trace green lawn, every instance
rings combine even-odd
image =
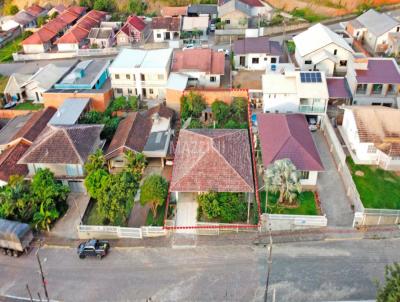
[[[326,19],[326,16],[320,15],[315,13],[311,8],[306,7],[301,9],[297,8],[292,11],[291,14],[295,17],[304,19],[311,23],[318,22],[322,21],[322,20]]]
[[[44,108],[43,104],[40,104],[29,102],[18,103],[14,108],[11,109],[18,110],[40,110]]]
[[[0,62],[6,62],[13,61],[12,53],[18,52],[18,51],[22,49],[21,43],[23,39],[22,36],[20,36],[14,40],[7,43],[4,47],[0,48]]]
[[[90,206],[91,207],[86,210],[90,212],[87,213],[87,215],[84,220],[84,224],[87,225],[103,225],[102,221],[99,216],[97,212],[97,202],[93,201],[91,201],[92,204],[88,206]]]
[[[9,77],[7,76],[1,75],[0,73],[0,93],[3,93],[8,81]]]
[[[280,205],[277,205],[277,201],[279,196],[279,193],[274,194],[269,192],[268,201],[268,213],[277,214],[303,215],[319,215],[315,200],[314,193],[309,191],[304,192],[300,193],[298,202],[300,203],[299,207],[295,208],[286,208]],[[265,208],[266,191],[261,191],[260,194],[260,199],[262,211],[263,213]]]
[[[356,165],[350,157],[347,158],[347,163],[349,167],[355,184],[362,200],[364,207],[369,208],[394,209],[400,209],[400,177],[393,172],[383,170],[375,166],[365,165]],[[359,176],[355,175],[356,170],[364,173],[364,176]]]
[[[165,209],[165,202],[164,205],[158,207],[157,212],[157,214],[155,218],[153,216],[153,212],[150,210],[149,210],[146,221],[146,226],[163,226],[164,221]]]

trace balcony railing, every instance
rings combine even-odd
[[[304,113],[323,113],[325,112],[325,108],[324,106],[306,105],[300,105],[299,108],[299,112]]]

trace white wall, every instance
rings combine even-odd
[[[61,44],[57,44],[58,50],[61,52],[68,52],[77,51],[79,48],[79,44],[77,43],[59,43]]]
[[[43,53],[47,51],[50,48],[48,44],[26,44],[21,46],[23,46],[24,53],[28,54]]]
[[[40,87],[38,87],[36,82],[32,82],[25,86],[26,98],[27,100],[31,100],[35,102],[43,102],[43,99],[42,94],[47,90]]]
[[[316,186],[317,184],[318,172],[316,171],[309,171],[309,175],[308,179],[301,179],[300,182],[302,186]]]
[[[264,94],[263,97],[263,111],[265,112],[269,112],[274,113],[277,111],[279,112],[277,113],[298,112],[299,104],[299,100],[297,96],[297,94]]]
[[[219,87],[220,85],[220,75],[211,75],[204,73],[206,72],[186,71],[181,71],[180,73],[188,75],[190,78],[194,78],[198,80],[198,85],[206,87]],[[215,77],[216,79],[216,81],[215,82],[211,82],[210,79],[211,77]],[[189,78],[189,84],[191,80]]]
[[[241,69],[239,68],[244,68],[252,70],[264,70],[268,68],[270,68],[271,63],[271,59],[275,57],[276,61],[277,62],[272,64],[278,64],[279,62],[279,56],[272,56],[265,54],[257,54],[253,53],[255,54],[235,55],[234,57],[235,63],[235,67]],[[245,58],[245,64],[244,66],[240,65],[240,57],[241,57],[244,56]],[[257,58],[259,59],[259,63],[252,63],[252,58]]]

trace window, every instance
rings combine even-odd
[[[299,174],[300,179],[308,179],[309,177],[309,171],[300,171]]]
[[[258,64],[259,62],[259,58],[252,58],[252,63],[254,64]]]
[[[337,55],[337,49],[335,49],[333,53],[335,55]]]
[[[157,35],[157,38],[161,38],[161,34],[159,32]]]
[[[391,95],[396,94],[397,85],[391,84],[388,85],[387,94]]]
[[[128,74],[126,74],[126,79],[130,79],[130,75]]]
[[[154,93],[153,89],[150,88],[149,90],[149,94],[153,94]]]
[[[266,57],[265,56],[264,61],[268,61],[268,57]]]
[[[382,94],[383,85],[381,84],[373,84],[372,89],[372,93],[375,94]]]
[[[119,74],[115,74],[115,79],[120,79],[120,78]]]
[[[308,65],[312,64],[312,61],[310,60],[305,60],[304,63]]]
[[[367,153],[372,153],[370,154],[376,153],[377,150],[375,146],[373,145],[369,145],[367,151]]]
[[[66,167],[67,176],[78,176],[78,171],[75,165],[71,164],[67,164]]]
[[[211,76],[210,78],[210,82],[216,82],[216,77],[215,76]]]
[[[145,75],[144,74],[140,74],[141,80],[141,81],[145,81]]]
[[[228,19],[226,19],[225,22],[225,24],[230,24],[230,20]]]
[[[123,90],[121,88],[117,88],[116,90],[117,94],[123,94]]]
[[[132,93],[132,89],[128,88],[128,95],[131,95]]]
[[[358,84],[357,86],[356,93],[359,94],[366,94],[367,88],[367,84]]]
[[[157,76],[158,80],[163,80],[164,79],[164,75],[162,74],[158,74]]]
[[[339,65],[343,67],[347,66],[347,60],[340,60],[339,64],[341,64]]]
[[[277,62],[277,58],[273,57],[272,59],[271,57],[271,63],[273,63],[273,64]]]
[[[400,32],[400,27],[397,27],[396,30],[398,32]]]

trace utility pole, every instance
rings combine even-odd
[[[36,254],[37,259],[40,270],[41,277],[42,281],[43,288],[45,293],[45,296],[48,302],[49,302],[49,298],[47,290],[46,282],[43,272],[41,263],[39,255],[39,249]]]
[[[266,286],[264,298],[264,302],[267,302],[268,298],[268,294],[269,282],[272,266],[272,243],[271,228],[269,231],[270,244],[269,242],[268,252],[269,251],[267,263],[268,265],[267,273]]]
[[[29,296],[30,297],[30,301],[33,302],[33,299],[30,291],[29,286],[30,285],[26,284],[26,288]]]

